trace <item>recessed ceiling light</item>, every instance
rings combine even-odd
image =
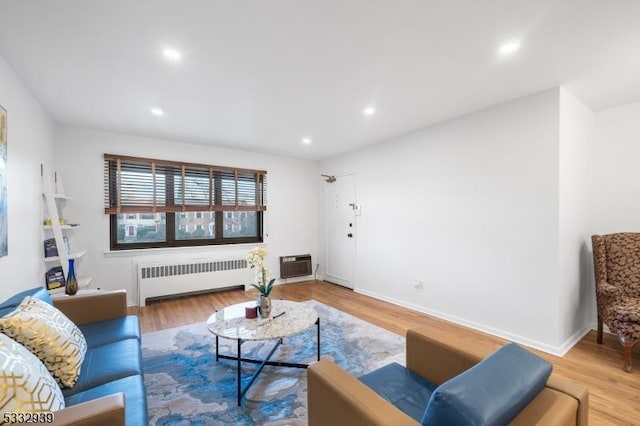
[[[155,107],[150,109],[151,114],[158,117],[164,116],[164,112],[162,109]]]
[[[519,50],[520,46],[520,42],[518,41],[511,41],[509,42],[504,44],[499,47],[498,53],[502,56],[507,56],[512,54]]]
[[[374,115],[376,111],[374,107],[368,107],[363,110],[363,114],[366,116],[370,116]]]
[[[165,48],[163,51],[163,55],[169,60],[174,62],[178,62],[181,60],[182,56],[180,52],[175,49],[171,48]]]
[[[302,139],[302,143],[306,145],[310,145],[312,142],[312,140],[308,137],[306,137]]]

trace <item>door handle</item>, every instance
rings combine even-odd
[[[347,235],[350,239],[351,237],[352,239],[353,235],[352,233],[348,233]]]

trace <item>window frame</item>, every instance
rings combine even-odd
[[[264,241],[263,236],[263,212],[256,212],[256,223],[257,237],[224,237],[224,219],[222,216],[223,211],[214,212],[216,215],[214,228],[216,237],[212,239],[183,239],[179,240],[175,238],[177,230],[175,226],[175,212],[170,212],[166,213],[166,228],[165,233],[166,237],[166,241],[131,243],[118,243],[118,231],[117,214],[110,214],[110,249],[116,251],[153,248],[174,247],[197,247],[209,245],[219,245],[249,243],[261,243]],[[170,234],[169,229],[172,229]]]
[[[264,242],[264,211],[266,211],[266,171],[242,169],[218,166],[166,161],[106,154],[104,158],[105,188],[105,213],[109,215],[110,231],[110,250],[117,251],[171,247],[194,247]],[[155,189],[152,209],[148,204],[138,207],[128,205],[120,211],[114,211],[114,196],[120,197],[119,191],[120,179],[114,178],[114,166],[111,162],[118,160],[118,174],[121,169],[121,161],[126,164],[153,163],[151,173],[156,173],[156,164],[171,170],[163,175],[165,196],[163,205],[156,205]],[[137,242],[118,243],[118,215],[123,213],[125,220],[127,215],[137,213],[165,213],[165,241]],[[177,166],[182,168],[182,182],[189,174],[184,172],[188,168],[208,169],[209,177],[209,205],[181,205],[175,202],[174,171]],[[202,219],[208,211],[209,217],[214,216],[215,235],[211,238],[177,239],[176,217],[183,216],[188,212],[201,213]],[[255,212],[256,237],[224,237],[224,228],[226,212]],[[255,205],[239,205],[239,196],[247,194],[239,194],[239,174],[243,174],[243,181],[255,186]],[[229,197],[228,190],[230,176],[234,178],[236,192],[231,195],[235,198],[235,205],[225,202]],[[227,191],[223,197],[223,181],[227,182]],[[247,180],[246,176],[255,175],[255,180]],[[182,202],[185,198],[183,194]]]

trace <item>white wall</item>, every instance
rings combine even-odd
[[[342,156],[321,162],[321,173],[340,175],[353,172],[357,177],[357,201],[363,208],[357,223],[357,243],[356,290],[404,305],[552,352],[557,352],[557,331],[553,323],[558,316],[557,303],[552,302],[558,291],[559,163],[558,147],[559,131],[559,89],[553,89],[466,116]],[[417,291],[411,286],[416,278],[425,283],[425,290]]]
[[[109,222],[103,207],[103,154],[108,153],[267,170],[268,180],[268,210],[265,221],[265,243],[269,251],[268,264],[275,277],[279,275],[278,256],[311,253],[313,257],[317,257],[317,234],[315,226],[318,220],[317,177],[317,165],[313,162],[162,140],[61,126],[57,135],[57,165],[59,170],[63,170],[64,183],[67,194],[83,203],[72,203],[68,218],[82,225],[77,231],[76,244],[88,249],[88,254],[78,266],[79,274],[92,274],[94,278],[92,286],[107,289],[127,288],[130,304],[137,303],[137,286],[134,259],[144,256],[157,257],[184,257],[190,253],[226,255],[232,253],[241,253],[243,257],[252,245],[239,245],[182,249],[165,249],[109,253]]]
[[[8,256],[0,258],[0,301],[20,290],[44,285],[44,275],[45,269],[43,259],[42,196],[40,174],[40,164],[51,161],[53,151],[54,123],[1,56],[0,59],[0,103],[7,111],[8,137],[7,181],[8,201]]]
[[[595,201],[596,233],[603,234],[618,232],[640,232],[640,168],[638,164],[640,157],[640,102],[629,105],[600,112],[596,115],[596,134]]]
[[[0,58],[0,104],[8,110],[8,197],[9,255],[0,259],[0,301],[18,290],[43,284],[40,163],[52,164],[63,173],[67,192],[75,198],[67,218],[82,225],[75,242],[90,251],[78,268],[95,275],[94,287],[128,289],[131,303],[136,303],[135,272],[131,255],[108,253],[108,220],[102,209],[102,153],[108,152],[269,170],[269,210],[266,221],[266,243],[271,252],[269,265],[277,275],[277,256],[311,252],[315,263],[325,264],[318,249],[324,227],[320,215],[319,172],[334,174],[356,173],[358,201],[363,210],[358,220],[356,290],[553,352],[562,353],[584,329],[584,322],[594,323],[590,234],[640,230],[640,169],[636,164],[640,151],[640,103],[602,112],[594,115],[564,89],[554,89],[479,112],[317,164],[312,162],[69,127],[57,127],[4,60]],[[161,256],[179,256],[193,252],[246,252],[247,246],[162,250]],[[415,278],[425,282],[425,289],[417,292],[412,286]],[[408,195],[411,209],[400,209]]]
[[[595,114],[565,89],[560,89],[560,128],[559,151],[560,172],[559,177],[559,272],[558,289],[554,291],[558,296],[550,300],[558,304],[559,314],[558,333],[556,344],[561,346],[561,353],[565,352],[592,328],[595,311],[595,296],[590,236],[593,232],[595,220],[593,212],[594,193],[593,186],[595,138]]]
[[[593,207],[595,225],[592,234],[606,234],[620,232],[640,232],[640,168],[637,163],[640,155],[640,103],[636,103],[596,113],[595,140],[594,200]],[[592,327],[595,328],[597,317],[594,300],[591,316]],[[589,241],[589,256],[592,252],[591,245]]]

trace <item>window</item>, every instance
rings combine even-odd
[[[266,209],[266,171],[244,169],[120,156],[104,154],[105,213],[110,215],[111,250],[242,243],[263,241],[262,229],[263,213]]]

